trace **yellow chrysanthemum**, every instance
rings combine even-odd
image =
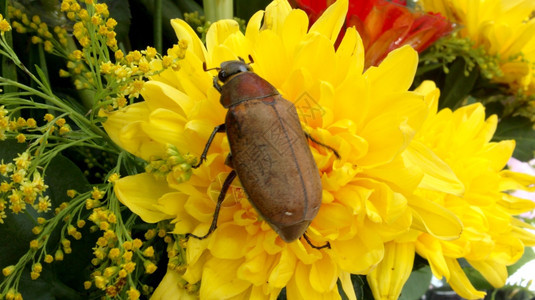
[[[504,0],[421,0],[425,10],[440,13],[447,17],[450,21],[461,25],[460,33],[461,37],[467,37],[474,41],[475,46],[482,46],[491,55],[498,55],[500,59],[500,68],[503,73],[503,77],[493,79],[501,83],[509,84],[514,91],[522,90],[529,95],[535,94],[535,46],[535,20],[532,15],[535,10],[535,1],[527,0],[508,1]]]
[[[169,270],[167,278],[180,278],[186,281],[164,280],[154,294],[163,296],[166,289],[185,288],[193,293],[200,282],[199,296],[204,299],[243,298],[275,298],[284,286],[290,299],[340,298],[336,283],[338,279],[351,300],[355,298],[349,274],[385,275],[391,268],[380,267],[370,274],[382,261],[403,266],[404,273],[391,277],[397,281],[391,294],[398,295],[412,264],[416,242],[420,235],[427,234],[438,241],[459,239],[462,229],[460,219],[441,202],[427,196],[422,190],[462,196],[467,187],[449,165],[422,142],[415,142],[414,138],[429,121],[429,108],[422,93],[409,91],[418,61],[416,52],[408,46],[394,51],[378,66],[364,70],[364,55],[362,43],[356,31],[350,27],[336,50],[334,46],[347,11],[348,0],[337,1],[309,30],[307,16],[302,10],[293,10],[285,0],[277,0],[252,17],[243,35],[236,22],[227,20],[214,23],[208,32],[206,48],[190,27],[182,20],[173,20],[172,24],[180,40],[187,42],[188,48],[178,70],[167,70],[144,85],[142,93],[145,100],[109,114],[104,125],[111,138],[128,151],[150,162],[149,172],[122,178],[115,182],[116,197],[148,223],[169,219],[175,224],[174,233],[203,235],[208,231],[222,183],[231,169],[224,164],[230,147],[223,134],[216,135],[206,162],[191,173],[191,157],[200,155],[213,128],[224,121],[226,111],[219,103],[219,94],[213,86],[213,73],[203,71],[203,61],[210,69],[225,61],[253,56],[252,70],[277,88],[284,97],[295,104],[305,128],[310,135],[337,150],[342,159],[337,159],[331,151],[312,143],[311,149],[321,174],[323,190],[323,204],[307,232],[314,245],[330,243],[331,249],[314,249],[303,239],[286,244],[254,210],[237,180],[232,185],[223,204],[216,229],[206,240],[190,238],[185,244],[185,265]],[[441,143],[450,143],[446,135]]]
[[[463,107],[453,112],[447,108],[437,113],[439,93],[433,82],[425,82],[416,90],[424,95],[429,108],[429,116],[403,155],[409,161],[419,163],[416,159],[422,148],[430,150],[448,165],[465,187],[463,195],[455,195],[427,189],[424,178],[417,193],[456,214],[463,224],[463,231],[460,238],[452,240],[438,239],[430,234],[418,232],[415,239],[399,239],[385,246],[385,258],[368,278],[376,299],[397,299],[401,288],[399,284],[400,278],[406,280],[412,269],[412,263],[406,264],[407,258],[413,258],[415,253],[428,260],[433,274],[438,278],[445,277],[454,290],[462,297],[468,299],[479,299],[484,297],[485,293],[474,289],[457,260],[463,257],[469,264],[480,272],[487,281],[495,287],[503,286],[508,276],[506,266],[512,265],[522,256],[525,246],[534,246],[535,236],[523,229],[530,226],[512,216],[534,209],[535,203],[530,200],[520,199],[504,192],[510,190],[527,188],[535,183],[535,177],[502,170],[511,156],[515,145],[514,141],[490,142],[496,128],[497,120],[495,115],[485,120],[485,107],[479,103]],[[388,270],[389,280],[385,280],[384,273],[374,274],[383,269]]]

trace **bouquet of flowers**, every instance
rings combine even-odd
[[[506,283],[508,276],[534,258],[535,229],[528,213],[535,208],[535,202],[514,191],[534,192],[535,176],[506,167],[512,157],[529,162],[535,155],[535,3],[531,0],[423,0],[408,3],[404,0],[266,1],[120,0],[66,0],[60,1],[10,0],[0,2],[0,53],[1,57],[0,96],[0,299],[414,299],[450,292],[464,298],[532,299],[529,282]],[[273,153],[286,158],[301,140],[307,143],[302,149],[311,162],[306,166],[317,182],[308,181],[303,172],[278,162]],[[237,140],[246,124],[230,116],[232,112],[259,125],[250,139]],[[298,216],[298,225],[280,228],[278,220],[286,220],[303,207],[308,216]],[[287,100],[299,126],[290,127],[290,116],[274,107]],[[252,115],[250,100],[272,107],[263,114]],[[260,121],[274,110],[281,125],[274,126]],[[281,185],[289,197],[254,200],[257,194],[280,195]],[[255,140],[281,140],[279,144],[256,147]],[[321,204],[310,208],[311,200],[299,192],[321,199]],[[244,167],[237,158],[247,156],[249,163]]]

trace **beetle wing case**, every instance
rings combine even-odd
[[[226,126],[232,157],[232,164],[252,204],[260,214],[286,242],[290,242],[302,236],[317,213],[322,202],[322,191],[320,175],[302,128],[294,105],[278,95],[238,102],[230,107],[226,119]]]

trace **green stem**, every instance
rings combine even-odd
[[[162,41],[162,0],[155,0],[154,5],[154,21],[153,28],[154,42],[154,46],[156,49],[158,53],[162,53],[163,44]]]
[[[204,11],[207,21],[214,22],[223,19],[233,19],[233,0],[203,0]]]
[[[1,62],[1,75],[6,78],[13,79],[11,80],[17,81],[17,77],[16,68],[15,64],[7,57],[4,55],[2,55]],[[9,21],[9,17],[7,11],[8,4],[6,0],[0,0],[0,12],[5,19]],[[13,47],[12,32],[8,31],[3,33],[6,45],[11,48]],[[8,86],[4,88],[4,92],[7,93],[11,92],[15,92],[18,90],[12,86]]]
[[[38,47],[39,65],[45,77],[46,82],[50,82],[49,77],[47,66],[44,49],[42,44],[41,43]]]
[[[69,113],[70,118],[77,123],[83,124],[88,128],[94,133],[108,141],[111,145],[115,145],[111,140],[107,134],[99,127],[94,124],[89,120],[79,113],[75,111],[67,104],[62,101],[50,91],[46,90],[46,86],[41,84],[40,81],[35,78],[32,73],[28,71],[29,75],[37,82],[41,85],[41,88],[45,89],[45,91],[49,93],[44,93],[38,90],[32,88],[23,84],[17,82],[6,78],[0,77],[0,80],[24,90],[31,92],[35,95],[44,99],[48,101],[54,105],[60,108]],[[79,126],[82,128],[84,126]]]

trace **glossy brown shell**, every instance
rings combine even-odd
[[[302,128],[294,105],[277,94],[271,95],[276,89],[253,72],[245,72],[237,75],[223,86],[221,103],[234,91],[241,91],[238,97],[232,97],[233,102],[230,106],[226,118],[226,129],[232,156],[231,162],[252,204],[260,214],[287,243],[302,237],[313,218],[317,215],[322,199],[322,189],[320,175]]]

